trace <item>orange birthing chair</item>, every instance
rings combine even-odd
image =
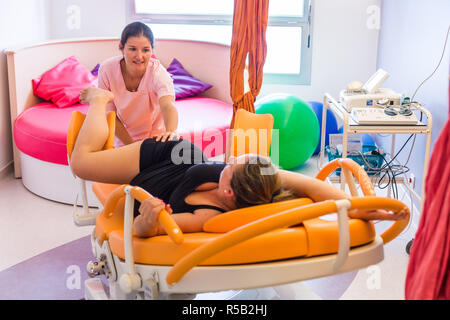
[[[348,200],[332,200],[315,203],[311,199],[304,198],[234,210],[214,217],[205,223],[203,232],[183,234],[165,211],[160,216],[160,221],[169,235],[141,238],[133,236],[132,227],[134,198],[140,201],[152,196],[140,188],[123,185],[93,184],[93,189],[103,206],[95,219],[95,228],[91,237],[92,246],[97,262],[88,262],[88,271],[91,276],[105,274],[109,282],[109,296],[105,292],[99,278],[88,279],[85,283],[86,299],[134,299],[141,298],[152,299],[167,298],[172,294],[192,294],[273,286],[350,271],[378,263],[383,260],[383,245],[396,237],[408,224],[409,219],[396,222],[380,236],[376,235],[373,223],[357,219],[348,219],[347,211],[351,209],[380,209],[399,211],[406,206],[396,199],[377,197],[366,173],[358,164],[350,159],[336,159],[325,166],[317,175],[318,179],[325,180],[330,173],[339,167],[348,170],[360,183],[363,197],[354,196]],[[71,120],[67,144],[69,157],[84,117],[74,113]],[[253,118],[253,114],[246,112],[237,112],[235,129],[246,128],[248,117]],[[324,220],[319,217],[337,212],[337,221]],[[260,126],[270,125],[270,117],[265,117]],[[114,115],[110,115],[109,122],[112,128]],[[269,148],[265,147],[257,150],[268,152]],[[254,152],[250,145],[245,151]],[[232,149],[235,156],[239,154],[237,149]],[[114,137],[114,132],[110,129],[110,135]]]

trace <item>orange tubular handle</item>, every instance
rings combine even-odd
[[[158,220],[171,239],[177,244],[183,243],[184,239],[183,233],[179,227],[175,222],[170,215],[166,210],[162,210],[159,215]],[[124,189],[129,185],[122,185],[115,189],[109,196],[107,201],[101,214],[102,214],[107,218],[111,217],[115,209],[117,203],[121,198],[125,196]],[[130,193],[133,198],[141,202],[152,196],[143,189],[139,187],[133,187],[130,189]]]
[[[347,169],[351,172],[357,180],[360,185],[364,195],[369,196],[376,196],[373,186],[369,177],[363,167],[361,166],[353,160],[348,158],[338,158],[328,163],[323,167],[317,175],[316,178],[323,181],[333,172],[339,167]]]
[[[124,190],[127,185],[122,185],[118,187],[117,187],[114,191],[110,193],[107,200],[101,213],[106,218],[107,218],[111,217],[114,212],[117,202],[125,195]]]
[[[183,243],[184,239],[183,233],[179,227],[175,222],[167,211],[164,208],[159,214],[158,220],[166,232],[172,240],[177,244]],[[130,193],[133,198],[141,202],[147,199],[152,196],[147,192],[143,189],[139,187],[133,187],[130,189]]]
[[[363,193],[366,197],[360,198],[351,198],[353,209],[358,208],[358,209],[373,210],[379,209],[390,210],[396,212],[403,210],[407,206],[395,199],[389,199],[396,201],[394,206],[394,202],[386,202],[386,198],[376,197],[375,191],[370,179],[363,167],[361,166],[353,160],[348,158],[339,158],[330,162],[321,169],[316,178],[323,181],[335,170],[340,167],[350,170],[360,185]],[[381,235],[384,243],[385,244],[397,237],[406,227],[409,222],[410,218],[408,215],[407,219],[395,221],[392,226]],[[354,201],[358,204],[355,208],[353,205]],[[381,207],[378,202],[382,203],[385,205]],[[361,202],[362,199],[367,199],[367,203],[366,201]]]

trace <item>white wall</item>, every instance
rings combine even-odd
[[[79,37],[120,37],[121,32],[126,23],[126,17],[128,0],[48,0],[50,5],[50,39],[78,38]]]
[[[376,70],[379,29],[373,28],[371,23],[373,18],[371,10],[367,11],[374,6],[380,8],[380,0],[314,0],[312,25],[313,29],[312,42],[312,62],[311,85],[307,86],[289,85],[277,85],[263,84],[259,97],[275,92],[282,92],[296,95],[307,101],[322,101],[325,91],[337,97],[340,90],[344,88],[348,83],[354,80],[365,82]]]
[[[1,0],[0,3],[0,175],[12,162],[12,144],[9,108],[9,96],[6,57],[3,51],[6,48],[29,43],[45,41],[48,37],[48,27],[47,23],[48,11],[48,4],[47,0],[23,0],[9,1]],[[31,60],[30,63],[35,63]]]

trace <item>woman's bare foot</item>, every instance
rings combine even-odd
[[[391,213],[384,210],[352,210],[347,213],[350,218],[366,220],[403,220],[408,218],[410,213],[409,209],[406,206],[404,209],[398,212]]]
[[[80,102],[83,104],[90,104],[95,100],[99,100],[103,102],[104,103],[108,103],[112,101],[113,101],[114,97],[113,93],[109,91],[95,87],[90,87],[83,89],[80,93]]]

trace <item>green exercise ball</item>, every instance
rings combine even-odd
[[[316,115],[308,103],[293,95],[279,93],[268,95],[255,102],[255,112],[258,114],[272,114],[274,118],[274,122],[270,155],[271,160],[280,167],[287,170],[292,169],[301,165],[309,159],[314,152],[318,144],[320,136],[319,122]],[[278,133],[278,139],[275,137]]]

